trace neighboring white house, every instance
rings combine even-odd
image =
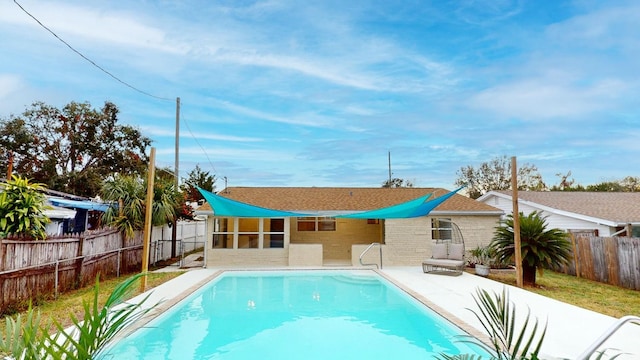
[[[546,216],[549,227],[556,228],[575,233],[590,233],[597,236],[640,236],[640,193],[620,192],[552,192],[518,191],[518,210],[526,215],[534,211],[540,211]],[[491,191],[476,199],[486,204],[501,209],[507,214],[511,214],[513,210],[511,191]]]

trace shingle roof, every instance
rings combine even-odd
[[[426,194],[432,194],[430,200],[450,192],[440,188],[358,188],[336,187],[230,187],[218,193],[218,195],[242,202],[272,209],[290,211],[360,211],[376,209],[393,205],[412,200]],[[468,212],[485,212],[494,213],[502,211],[491,206],[464,196],[456,194],[435,209],[435,211]],[[200,210],[211,210],[206,203]]]
[[[635,223],[640,222],[640,193],[622,192],[538,192],[522,191],[518,193],[518,198],[524,200],[552,208],[565,211],[620,223]],[[511,196],[511,191],[499,191],[499,192]]]

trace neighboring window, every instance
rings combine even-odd
[[[452,240],[452,226],[451,219],[435,218],[431,218],[432,228],[432,240]]]
[[[336,231],[336,217],[298,217],[297,220],[297,227],[298,231]]]

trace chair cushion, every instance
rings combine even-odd
[[[463,260],[464,258],[464,245],[462,244],[450,244],[449,246],[448,259],[457,260]]]
[[[443,244],[434,244],[432,247],[432,258],[435,259],[447,259],[447,244],[441,243]]]

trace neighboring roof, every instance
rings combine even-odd
[[[230,187],[216,194],[241,202],[270,209],[297,212],[332,211],[338,212],[345,211],[364,211],[382,208],[406,202],[428,194],[432,194],[429,200],[436,198],[450,192],[440,188],[358,188],[336,187]],[[448,200],[436,208],[433,212],[461,212],[497,214],[502,214],[502,211],[491,206],[456,193]],[[204,204],[198,212],[211,212],[210,204]]]
[[[51,219],[73,219],[76,215],[76,211],[61,207],[54,206],[50,206],[50,208],[44,210],[43,213],[46,216]]]
[[[90,201],[68,200],[70,199],[55,198],[51,197],[47,199],[50,203],[56,206],[68,208],[90,210],[105,211],[109,208],[108,204]]]
[[[550,208],[557,209],[561,211],[568,212],[611,221],[619,224],[634,223],[640,223],[640,193],[631,192],[546,192],[519,191],[518,196],[519,200],[537,204]],[[511,191],[493,191],[482,196],[479,200],[485,198],[491,194],[500,194],[501,196],[511,198]]]

